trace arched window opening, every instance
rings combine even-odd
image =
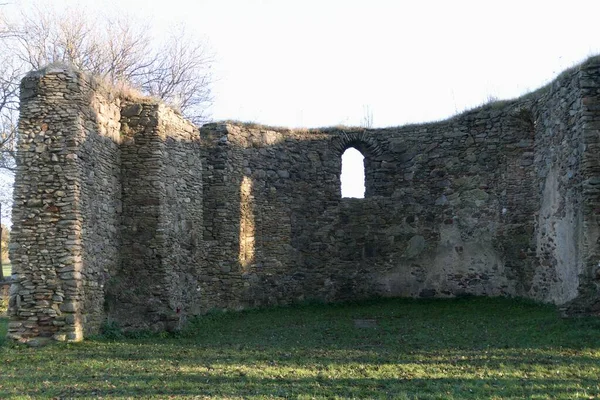
[[[365,180],[364,157],[361,152],[351,146],[342,155],[342,166],[340,179],[341,181],[341,190],[342,198],[364,198],[365,192]]]

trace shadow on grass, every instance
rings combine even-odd
[[[46,385],[47,389],[27,390],[20,395],[35,398],[57,396],[61,398],[75,398],[104,396],[118,398],[124,396],[145,397],[172,397],[208,396],[222,398],[239,397],[297,398],[328,397],[332,394],[346,398],[470,398],[477,392],[476,398],[490,397],[497,398],[509,397],[530,398],[576,398],[578,393],[585,399],[590,391],[581,389],[581,381],[577,379],[520,379],[516,378],[484,379],[421,378],[417,379],[391,378],[335,378],[309,379],[225,377],[215,377],[208,375],[198,374],[175,378],[162,375],[132,376],[123,379],[111,380],[111,384],[107,386],[100,384],[88,387],[75,383],[54,383],[63,386],[61,391],[54,390],[50,381]]]
[[[113,341],[97,339],[78,344],[55,345],[40,349],[5,346],[0,349],[0,358],[4,363],[0,381],[0,398],[20,394],[31,397],[123,397],[207,396],[224,397],[315,397],[474,398],[496,397],[587,398],[600,395],[600,319],[560,319],[553,308],[515,300],[476,298],[450,301],[418,301],[398,300],[376,301],[358,305],[311,306],[208,315],[193,322],[187,330],[177,337],[154,337]],[[354,320],[359,318],[367,318],[377,321],[373,328],[355,328]]]

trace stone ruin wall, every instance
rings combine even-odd
[[[202,271],[203,259],[202,235],[203,219],[203,199],[202,164],[198,129],[161,104],[132,104],[122,107],[121,120],[122,143],[121,148],[122,199],[123,203],[121,226],[121,261],[111,276],[105,300],[108,318],[133,327],[149,327],[153,329],[176,328],[180,321],[182,304],[190,304],[192,313],[199,314],[199,294],[197,290],[197,278]]]
[[[163,105],[147,100],[121,100],[114,91],[105,87],[86,75],[64,67],[55,67],[26,76],[22,82],[20,134],[15,191],[13,238],[10,251],[15,281],[11,288],[9,335],[19,337],[51,336],[58,340],[80,340],[84,335],[98,332],[102,322],[114,320],[133,326],[171,327],[179,322],[175,311],[179,303],[187,303],[197,296],[196,286],[190,289],[189,276],[195,274],[201,260],[202,204],[202,167],[197,128]]]
[[[33,73],[24,78],[21,87],[21,118],[19,122],[19,146],[17,158],[17,176],[14,189],[13,230],[15,236],[10,247],[10,255],[14,270],[9,307],[10,317],[9,332],[18,336],[52,336],[60,340],[80,340],[86,327],[91,331],[97,330],[104,316],[102,311],[104,284],[109,274],[109,268],[119,262],[119,206],[121,189],[119,171],[119,112],[118,101],[111,99],[108,93],[80,74],[62,69],[46,73]]]
[[[377,296],[450,297],[461,295],[518,296],[561,305],[567,314],[600,314],[598,223],[600,183],[600,60],[594,59],[566,72],[545,88],[515,101],[493,103],[442,122],[385,129],[334,128],[318,130],[291,130],[232,123],[207,124],[199,130],[168,108],[148,99],[124,99],[80,73],[62,67],[30,74],[22,81],[20,134],[11,253],[15,282],[11,289],[9,335],[15,339],[49,335],[58,340],[78,340],[97,331],[104,321],[114,322],[127,329],[177,329],[188,317],[214,310],[289,304],[307,300],[340,301]],[[353,146],[365,155],[366,199],[340,198],[341,154]]]
[[[540,197],[540,202],[536,211],[536,254],[538,267],[533,280],[533,285],[539,284],[544,295],[538,298],[560,304],[568,303],[565,308],[567,314],[587,314],[600,315],[600,219],[600,101],[600,59],[595,57],[565,74],[562,78],[552,83],[543,101],[536,133],[536,151],[535,155],[536,187]]]

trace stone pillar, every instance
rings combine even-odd
[[[83,317],[81,312],[82,290],[82,218],[80,206],[81,178],[77,152],[83,138],[80,108],[83,100],[81,82],[83,75],[62,67],[28,74],[23,80],[21,86],[21,112],[19,126],[19,139],[15,180],[13,219],[13,229],[11,237],[10,254],[16,279],[11,288],[9,307],[9,337],[20,340],[36,337],[53,337],[58,340],[78,341],[83,338]]]
[[[600,58],[596,57],[587,61],[581,66],[578,74],[580,91],[580,110],[577,116],[578,122],[581,126],[583,143],[579,143],[579,148],[583,150],[580,167],[583,178],[581,195],[582,199],[583,224],[582,229],[582,270],[579,274],[578,296],[563,308],[567,315],[593,315],[600,316],[600,154]]]
[[[236,309],[241,307],[240,298],[244,283],[241,278],[240,259],[240,205],[241,193],[244,180],[244,153],[245,139],[239,128],[228,124],[208,124],[203,126],[201,132],[206,160],[203,177],[204,225],[204,243],[206,247],[206,268],[201,277],[201,287],[204,294],[203,305],[204,309]]]

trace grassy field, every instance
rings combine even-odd
[[[471,298],[448,301],[424,301],[394,300],[331,306],[318,305],[210,315],[196,321],[179,336],[153,336],[124,339],[113,331],[113,339],[99,338],[76,344],[59,344],[37,349],[5,343],[0,349],[0,398],[301,398],[496,399],[515,398],[600,399],[600,319],[560,319],[553,308],[515,300]],[[7,329],[5,320],[0,326],[0,336]]]

